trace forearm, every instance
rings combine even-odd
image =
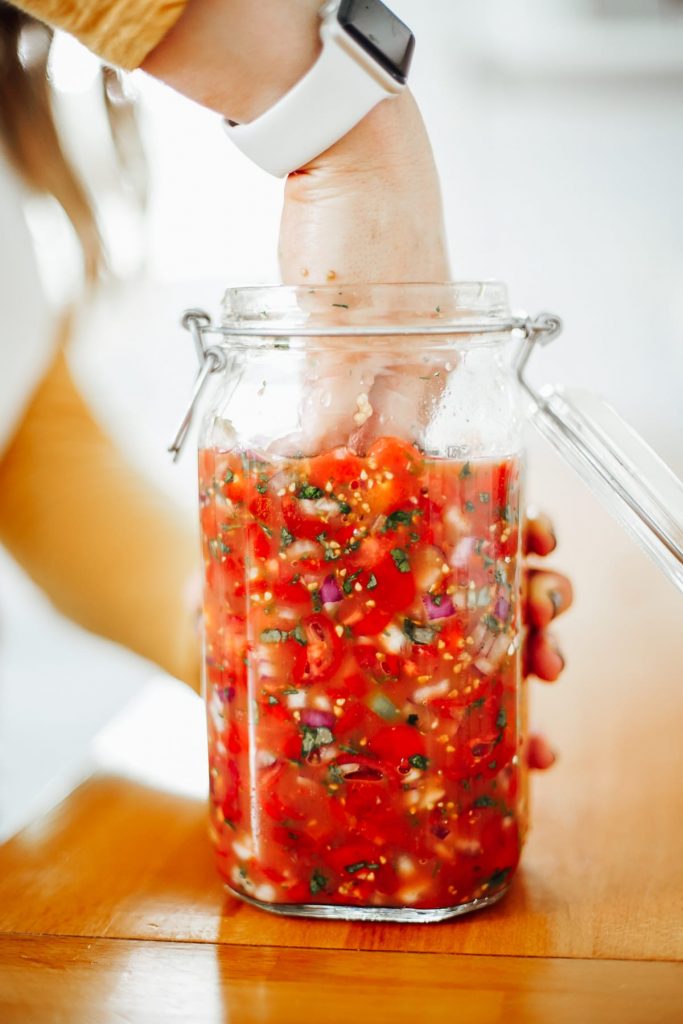
[[[199,653],[187,592],[199,561],[192,529],[174,512],[170,502],[155,491],[131,469],[93,419],[70,376],[64,357],[60,355],[39,389],[18,432],[0,464],[0,540],[61,611],[91,631],[125,645],[198,689]]]
[[[429,140],[418,107],[407,89],[400,97],[383,101],[332,148],[311,162],[302,174],[291,175],[287,181],[280,237],[280,264],[285,284],[310,284],[364,282],[441,281],[449,279],[449,274],[439,181]]]

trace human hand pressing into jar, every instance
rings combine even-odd
[[[279,251],[283,282],[294,285],[350,285],[361,282],[444,282],[450,280],[439,183],[427,134],[416,103],[408,90],[380,102],[350,130],[288,176],[285,189]],[[165,2],[51,3],[46,0],[30,0],[20,6],[67,29],[107,60],[126,68],[140,68],[232,122],[249,125],[278,103],[310,70],[320,54],[320,0],[188,0],[186,4]],[[352,414],[361,393],[368,416],[379,420],[384,434],[405,437],[426,388],[417,365],[398,374],[374,378],[371,353],[347,374],[347,403]],[[526,667],[529,674],[554,682],[565,664],[547,627],[571,605],[572,595],[569,580],[556,572],[535,568],[527,570],[526,607]],[[338,396],[328,420],[319,414],[304,421],[315,422],[315,435],[306,439],[310,446],[348,442],[348,429],[340,417],[344,396]],[[526,552],[544,557],[555,549],[552,525],[542,516],[527,518]],[[533,736],[527,747],[530,766],[547,769],[555,757],[546,739]],[[311,380],[306,401],[315,406],[319,377]]]

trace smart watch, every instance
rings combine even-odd
[[[330,147],[352,129],[381,100],[399,95],[406,85],[415,43],[411,30],[379,0],[329,0],[320,9],[322,52],[311,70],[270,109],[250,123],[242,124],[224,121],[226,131],[237,146],[254,162],[273,175],[283,177],[303,166]]]

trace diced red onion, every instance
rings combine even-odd
[[[326,728],[331,730],[334,728],[336,720],[334,714],[330,712],[312,708],[307,708],[301,711],[301,721],[306,725],[313,728]]]
[[[436,603],[433,596],[429,594],[425,594],[422,598],[427,614],[429,620],[435,620],[445,618],[454,614],[454,606],[451,597],[446,595],[442,596],[440,603]]]
[[[507,621],[510,610],[510,603],[507,597],[502,593],[498,595],[494,609],[494,614],[497,619],[504,623]]]
[[[445,823],[440,822],[435,824],[431,827],[432,833],[438,838],[443,840],[447,838],[451,831]]]
[[[330,575],[325,578],[320,590],[321,599],[323,603],[335,603],[343,600],[343,593],[334,575]]]

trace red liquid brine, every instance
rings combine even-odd
[[[404,441],[387,437],[378,439],[362,457],[342,447],[311,458],[281,458],[252,451],[205,449],[200,454],[200,499],[205,581],[205,666],[210,751],[211,825],[220,871],[230,888],[270,909],[296,913],[296,907],[401,908],[417,911],[462,910],[503,893],[518,862],[525,818],[521,714],[519,571],[519,462],[514,459],[465,462],[431,457]]]

